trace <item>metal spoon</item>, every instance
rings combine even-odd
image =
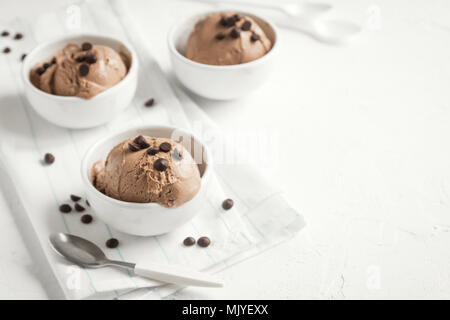
[[[215,277],[207,274],[179,267],[168,265],[148,264],[147,262],[145,265],[119,261],[109,260],[98,246],[91,242],[83,238],[74,235],[62,233],[56,233],[49,236],[50,242],[53,248],[60,254],[68,260],[78,265],[89,268],[99,268],[107,266],[115,266],[133,271],[137,275],[155,280],[185,286],[214,287],[223,287],[223,282]]]

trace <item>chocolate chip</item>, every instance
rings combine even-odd
[[[89,52],[91,53],[88,53],[85,57],[85,61],[90,64],[95,64],[97,62],[97,58],[95,57],[93,53]]]
[[[82,223],[87,224],[91,223],[93,219],[93,217],[91,215],[87,214],[86,214],[82,216],[81,219]]]
[[[250,38],[252,42],[254,42],[260,40],[260,36],[258,34],[254,33],[250,36],[252,37]]]
[[[159,147],[159,150],[163,152],[169,152],[171,149],[171,144],[167,142],[163,142]]]
[[[92,44],[88,42],[84,42],[81,47],[83,51],[87,51],[91,49],[92,49]]]
[[[234,28],[230,33],[230,35],[231,37],[236,39],[240,37],[240,30],[236,28]]]
[[[71,200],[75,202],[79,201],[80,199],[81,201],[81,197],[76,195],[72,195],[74,194],[70,195]]]
[[[224,27],[227,27],[228,26],[228,22],[226,18],[225,17],[221,17],[220,21],[219,22],[220,25]]]
[[[180,153],[178,149],[175,148],[172,154],[172,158],[174,158],[176,160],[182,160],[182,158],[183,158],[181,153]]]
[[[226,19],[226,23],[227,25],[225,26],[230,27],[231,27],[235,25],[236,21],[233,17],[230,17]]]
[[[46,71],[46,69],[42,67],[40,67],[36,69],[36,73],[40,76]]]
[[[247,31],[250,30],[251,26],[251,22],[247,20],[248,21],[246,21],[242,24],[241,28],[243,31]]]
[[[130,143],[129,142],[128,147],[131,152],[136,152],[140,150],[140,148],[134,144]]]
[[[50,153],[46,153],[44,157],[44,160],[46,164],[51,164],[55,161],[55,157]]]
[[[15,40],[19,40],[23,38],[23,34],[21,33],[16,33],[14,37]]]
[[[2,37],[5,37],[9,35],[9,32],[5,30],[5,32],[4,30],[1,34]]]
[[[227,199],[223,201],[222,205],[223,209],[228,210],[232,208],[234,204],[234,201],[231,199]]]
[[[241,17],[239,14],[235,14],[234,13],[233,18],[235,21],[240,21]]]
[[[87,206],[90,207],[90,204],[88,200],[85,201]]]
[[[201,247],[208,247],[210,245],[211,241],[208,237],[204,236],[202,237],[197,240],[197,244]]]
[[[84,62],[86,60],[86,56],[84,55],[80,55],[75,59],[77,63],[78,62]]]
[[[22,61],[26,58],[27,54],[22,54],[21,58],[21,62]]]
[[[106,241],[106,246],[109,248],[115,248],[119,245],[119,241],[116,239],[114,238],[112,238]]]
[[[186,246],[191,246],[195,244],[196,242],[194,238],[192,237],[188,237],[184,239],[183,244]]]
[[[3,53],[7,53],[11,52],[11,49],[9,47],[5,47],[3,50]]]
[[[51,61],[51,64],[56,64],[57,60],[56,57],[53,57]]]
[[[225,33],[221,32],[220,32],[214,37],[218,40],[223,40],[225,37],[226,36]]]
[[[89,72],[89,65],[84,63],[79,66],[79,72],[80,76],[86,76]]]
[[[159,151],[159,149],[148,149],[147,152],[149,155],[156,155]]]
[[[142,135],[139,136],[134,139],[134,143],[140,147],[141,149],[145,149],[149,147],[150,147],[150,146]]]
[[[74,207],[77,212],[81,212],[85,211],[85,208],[78,203],[77,204],[76,202]]]
[[[71,206],[68,204],[62,204],[61,206],[60,204],[59,210],[60,212],[65,213],[70,213],[72,210]]]
[[[164,171],[168,168],[169,164],[167,160],[166,159],[158,158],[154,163],[154,168],[158,171]]]
[[[43,66],[44,69],[48,69],[49,66],[50,68],[50,64],[48,63],[44,63]]]
[[[149,99],[149,100],[145,102],[145,106],[148,107],[153,106],[154,102],[154,99],[153,98]]]

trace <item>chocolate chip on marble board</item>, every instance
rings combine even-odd
[[[197,244],[201,247],[208,247],[210,245],[211,241],[208,237],[204,236],[202,237],[201,237],[197,240]]]
[[[70,197],[72,201],[76,202],[82,199],[80,198],[82,197],[72,194],[71,194]]]
[[[46,153],[44,156],[44,160],[46,164],[51,164],[55,161],[55,157],[50,153]]]
[[[184,239],[183,244],[186,246],[191,246],[195,244],[196,242],[194,238],[192,237],[188,237]]]
[[[171,149],[171,144],[167,142],[163,142],[159,147],[159,150],[163,152],[169,152]]]
[[[78,203],[77,204],[76,202],[74,207],[77,212],[81,212],[85,211],[85,208]]]
[[[85,43],[82,43],[81,47],[83,51],[87,51],[92,49],[92,44],[88,42],[83,42]]]
[[[153,106],[154,102],[154,99],[152,98],[150,99],[145,102],[145,106],[148,107],[149,107]]]
[[[251,26],[251,22],[247,20],[248,21],[246,21],[242,24],[241,28],[243,31],[247,31],[250,30]]]
[[[14,37],[15,40],[19,40],[23,38],[23,34],[21,33],[16,33]]]
[[[169,164],[167,160],[162,158],[158,158],[154,163],[154,168],[158,171],[164,171],[168,168]]]
[[[5,47],[3,50],[3,53],[7,54],[7,53],[11,52],[11,49],[9,47]]]
[[[91,223],[93,221],[93,217],[91,215],[87,214],[86,214],[82,216],[80,220],[83,222],[81,223],[87,224]]]
[[[9,36],[10,33],[8,31],[4,30],[1,34],[2,38],[3,37]]]
[[[79,72],[80,76],[84,76],[88,75],[89,71],[89,65],[84,63],[79,66]]]
[[[59,211],[63,213],[70,213],[72,210],[71,206],[68,204],[63,204],[59,206]]]
[[[85,200],[87,206],[90,207],[90,204],[88,200],[86,198],[86,202]]]
[[[223,201],[222,206],[223,209],[228,210],[232,208],[234,204],[234,201],[231,199],[227,199]]]
[[[112,238],[106,241],[106,246],[109,248],[115,248],[119,245],[119,241],[115,238]]]
[[[22,54],[21,58],[21,62],[22,61],[26,58],[27,54]]]

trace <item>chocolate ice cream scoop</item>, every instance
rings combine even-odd
[[[91,181],[97,189],[103,192],[108,196],[122,201],[143,203],[156,202],[166,207],[176,207],[192,199],[199,190],[201,182],[199,170],[190,153],[180,144],[171,139],[142,136],[138,136],[122,142],[111,150],[104,165],[96,161],[91,171]]]
[[[251,17],[230,12],[212,13],[197,23],[188,40],[186,48],[186,57],[197,62],[212,65],[233,65],[253,61],[265,55],[272,48],[272,43],[258,24]]]
[[[127,74],[129,62],[125,56],[121,55],[110,47],[99,45],[95,45],[85,42],[81,46],[76,44],[68,44],[65,48],[58,52],[49,60],[39,64],[32,69],[30,73],[30,79],[34,86],[48,93],[63,96],[75,96],[88,99],[102,92],[120,82]]]

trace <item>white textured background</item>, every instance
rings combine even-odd
[[[177,298],[272,298],[276,299],[329,298],[450,298],[450,44],[450,1],[402,0],[392,1],[342,0],[330,2],[336,6],[335,15],[370,27],[359,40],[346,47],[332,47],[320,44],[301,34],[281,29],[279,67],[266,85],[257,92],[235,102],[213,102],[194,97],[209,115],[223,127],[228,129],[265,130],[279,134],[279,161],[269,172],[275,182],[282,186],[293,203],[299,207],[307,220],[308,226],[297,238],[257,257],[222,273],[228,285],[224,290],[188,289],[177,294]],[[3,196],[0,193],[0,298],[47,298],[44,286],[35,276],[37,267],[30,258]],[[176,1],[134,0],[129,3],[137,22],[148,34],[148,40],[164,69],[170,72],[165,39],[167,29],[175,20],[189,12],[179,12]],[[38,2],[0,0],[0,21],[22,14],[36,14],[72,2],[43,0]],[[192,13],[207,6],[194,4]],[[378,23],[373,24],[374,11],[379,13]]]

